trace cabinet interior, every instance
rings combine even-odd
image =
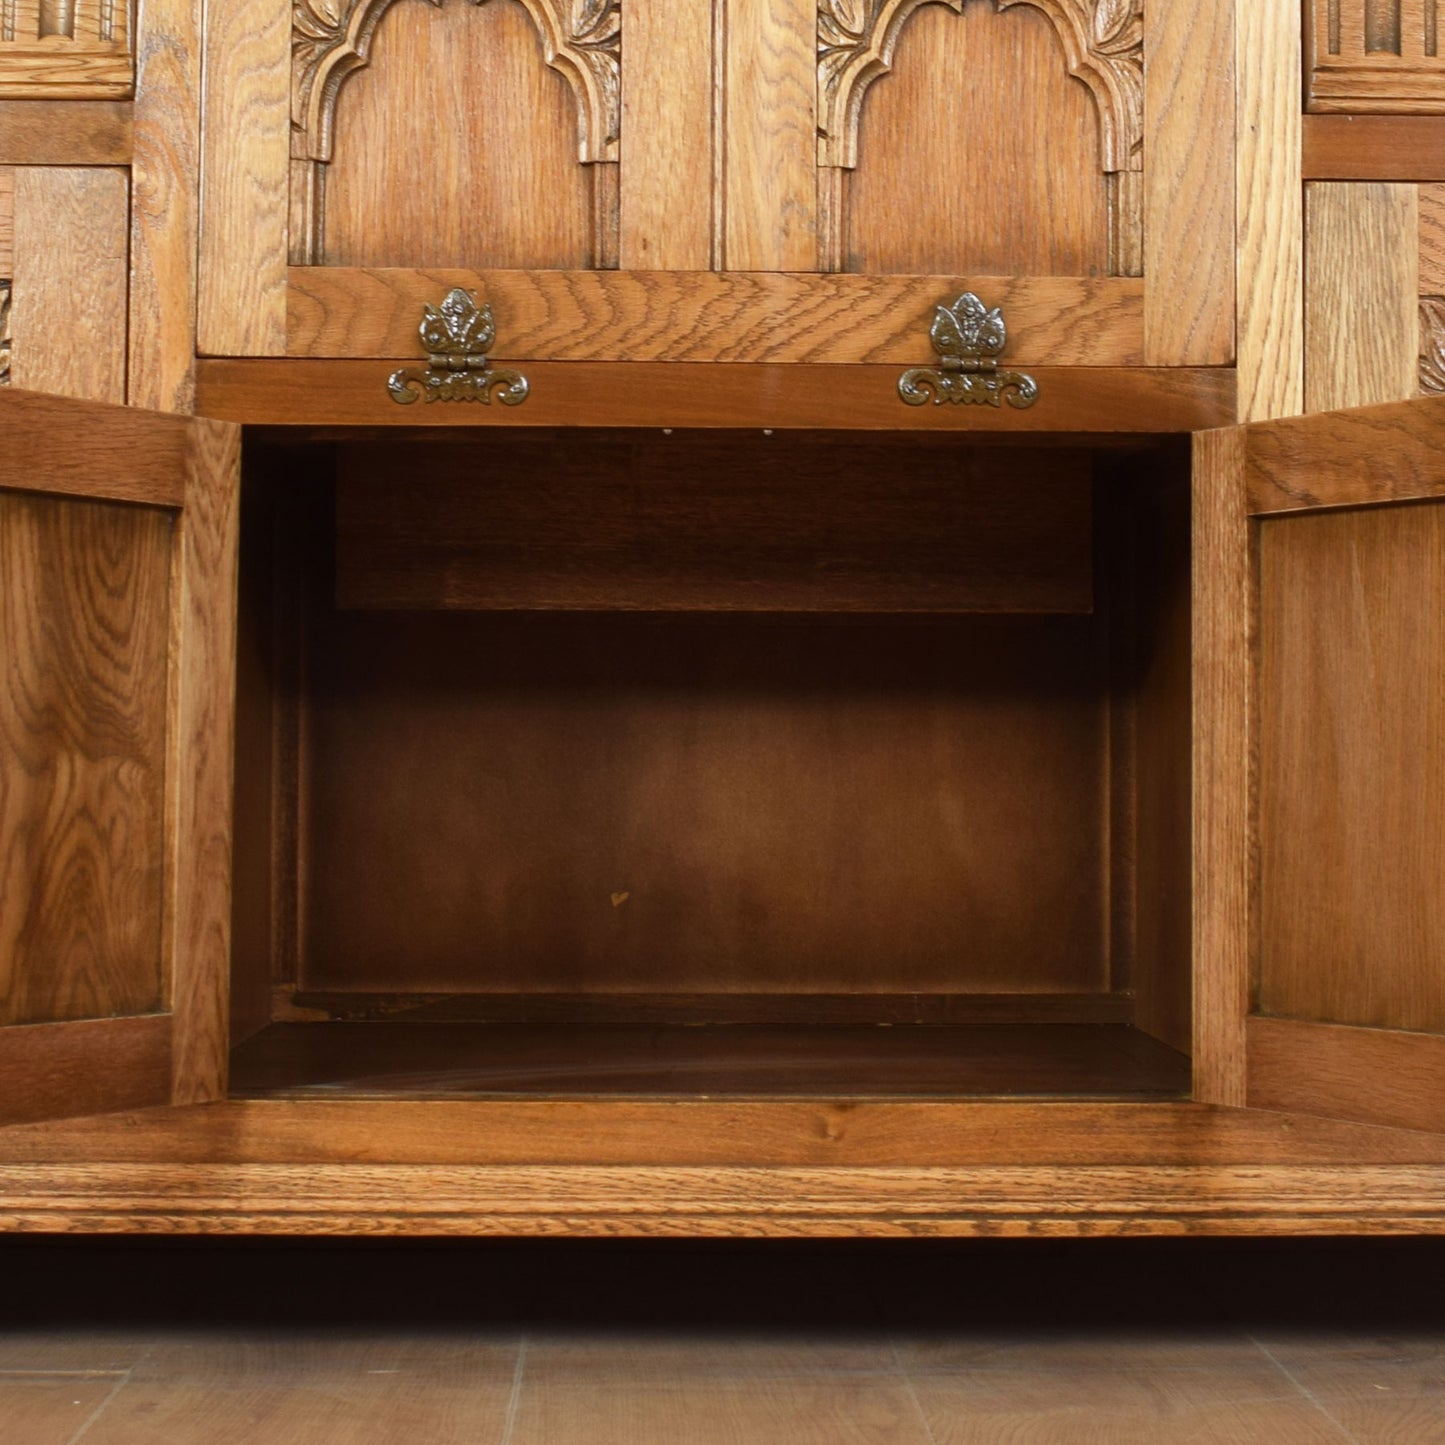
[[[464,431],[442,437],[247,433],[244,468],[236,756],[232,1092],[241,1095],[644,1095],[1177,1098],[1188,1095],[1190,1023],[1189,448],[1179,439],[1047,444],[922,435]]]

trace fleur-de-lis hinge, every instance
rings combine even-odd
[[[1019,372],[999,369],[997,359],[1007,345],[1006,326],[999,307],[987,308],[977,295],[967,291],[950,306],[937,306],[929,337],[941,360],[938,367],[915,367],[904,372],[899,381],[899,396],[909,405],[923,405],[931,398],[936,405],[944,402],[1000,406],[1003,399],[1019,410],[1030,407],[1038,400],[1038,386],[1032,377]]]
[[[440,401],[479,401],[490,406],[494,392],[505,406],[520,405],[529,395],[528,379],[515,370],[490,367],[487,354],[495,340],[495,324],[489,303],[478,305],[474,293],[454,287],[437,308],[428,304],[418,332],[429,357],[427,369],[401,368],[388,379],[388,392],[398,404],[413,404],[419,397],[430,403]]]

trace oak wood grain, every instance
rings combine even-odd
[[[169,1164],[336,1166],[652,1165],[910,1169],[967,1168],[1176,1169],[1415,1166],[1445,1167],[1445,1141],[1431,1134],[1300,1115],[1175,1103],[780,1100],[312,1100],[228,1101],[200,1106],[148,1109],[113,1119],[76,1117],[0,1131],[0,1163]]]
[[[1150,365],[1198,366],[1227,365],[1235,358],[1235,6],[1218,0],[1153,0],[1145,9],[1145,52],[1149,59],[1145,95],[1145,220],[1144,273],[1147,277],[1145,325],[1146,362]]]
[[[1104,904],[1108,862],[1101,829],[1107,683],[1101,630],[1090,617],[972,618],[918,625],[863,620],[803,624],[409,612],[324,615],[309,630],[301,844],[302,988],[504,993],[515,990],[759,992],[1107,991]]]
[[[1306,180],[1425,182],[1445,180],[1445,116],[1304,115],[1302,172]]]
[[[5,449],[4,487],[86,497],[103,496],[115,500],[173,507],[181,505],[188,438],[186,421],[180,417],[145,415],[121,406],[87,406],[90,425],[77,425],[77,411],[69,399],[7,387],[0,395],[0,437]]]
[[[606,433],[543,439],[512,433],[486,451],[489,485],[477,488],[478,455],[452,446],[428,459],[424,492],[409,478],[417,459],[413,444],[344,447],[339,456],[335,587],[342,607],[363,609],[938,613],[979,612],[1089,612],[1094,607],[1090,458],[1084,453],[954,455],[925,470],[908,450],[854,442],[842,447],[809,439],[714,436],[617,438]]]
[[[1419,389],[1419,229],[1416,186],[1395,184],[1310,182],[1305,188],[1306,246],[1305,389],[1307,409],[1314,412],[1399,400],[1416,395]]]
[[[1253,426],[1248,431],[1248,510],[1261,515],[1325,507],[1355,507],[1425,499],[1445,495],[1445,400],[1433,397]]]
[[[524,7],[515,4],[441,7],[401,4],[387,8],[374,37],[370,66],[345,83],[336,105],[333,158],[326,167],[321,258],[329,265],[578,268],[594,264],[587,169],[578,163],[576,101],[565,79],[546,64],[540,35]],[[451,119],[445,126],[436,124],[439,103]]]
[[[164,1103],[170,1098],[171,1019],[163,1014],[132,1017],[45,1023],[0,1028],[0,1123],[9,1124],[57,1117],[98,1114]]]
[[[27,100],[0,100],[0,165],[122,166],[131,163],[133,147],[133,104],[127,101]]]
[[[1304,410],[1304,273],[1300,114],[1297,79],[1301,62],[1300,8],[1296,0],[1254,0],[1237,11],[1238,103],[1237,131],[1238,365],[1242,422],[1296,414]]]
[[[626,13],[625,60],[622,70],[622,117],[620,175],[619,265],[626,271],[708,270],[713,258],[714,173],[718,161],[715,104],[714,6],[710,3],[668,3],[631,5]]]
[[[1293,1111],[1445,1134],[1445,1039],[1436,1034],[1344,1026],[1282,1018],[1254,1017],[1249,1020],[1249,1103],[1256,1108]]]
[[[970,288],[1005,311],[1010,333],[1006,364],[1138,365],[1143,358],[1143,283],[1136,279],[941,275],[904,277],[783,275],[770,273],[408,270],[403,269],[295,268],[289,273],[287,350],[294,357],[406,356],[419,352],[417,329],[427,304],[435,304],[454,285],[474,291],[492,306],[498,325],[497,351],[510,357],[576,361],[875,362],[926,363],[935,357],[928,336],[935,308]]]
[[[1101,276],[1109,274],[1108,192],[1100,161],[1099,116],[1089,91],[1071,76],[1052,20],[1029,5],[998,12],[991,5],[965,5],[962,14],[928,5],[911,15],[899,39],[891,73],[869,89],[864,100],[858,145],[858,167],[843,179],[842,270],[867,274],[955,272],[962,275]],[[1000,124],[1001,96],[1011,120]]]
[[[286,266],[288,261],[292,4],[287,0],[223,0],[208,7],[204,39],[206,78],[200,169],[197,346],[201,351],[237,355],[279,355],[284,351]]]
[[[1433,504],[1290,515],[1266,520],[1259,530],[1259,831],[1260,919],[1258,1005],[1261,1012],[1316,1021],[1445,1032],[1445,829],[1445,767],[1445,506]]]
[[[178,1103],[200,1102],[224,1096],[229,1038],[228,1008],[231,886],[231,800],[233,780],[237,564],[240,491],[240,429],[224,423],[196,419],[191,425],[179,566],[171,622],[173,670],[172,721],[168,738],[168,882],[165,905],[166,953],[175,1025],[171,1097]]]
[[[100,1164],[76,1162],[0,1166],[0,1220],[7,1228],[64,1232],[389,1235],[668,1237],[859,1237],[1281,1234],[1438,1234],[1445,1231],[1440,1198],[1445,1165],[1362,1166],[1337,1160],[1321,1166],[1261,1167],[1257,1159],[1247,1164],[1108,1167],[867,1167],[519,1165],[414,1167],[379,1164]]]
[[[161,952],[167,625],[172,519],[160,509],[8,491],[0,493],[0,544],[6,593],[0,624],[0,745],[7,780],[0,792],[0,897],[0,1026],[157,1012],[165,996]]]
[[[817,150],[816,11],[814,0],[729,0],[723,28],[724,68],[722,109],[723,155],[723,266],[726,270],[804,272],[817,268]]]
[[[1445,184],[1420,185],[1418,189],[1419,223],[1419,289],[1422,296],[1445,294]]]
[[[665,426],[891,430],[902,426],[921,432],[1107,433],[1182,432],[1234,421],[1235,373],[1227,369],[1030,368],[1044,399],[1030,411],[976,406],[907,408],[897,397],[897,366],[633,364],[527,362],[530,397],[522,407],[432,406],[423,417],[394,403],[384,389],[388,373],[415,360],[404,356],[390,361],[214,359],[198,363],[199,410],[206,415],[259,424],[329,426]]]
[[[127,399],[134,406],[181,413],[191,412],[194,404],[197,296],[196,264],[202,40],[199,15],[192,0],[145,0],[144,37],[137,60],[138,93],[134,113]]]
[[[118,99],[130,97],[135,91],[135,67],[124,41],[117,45],[96,44],[92,47],[48,44],[38,39],[32,43],[12,42],[0,43],[0,100],[65,100]]]
[[[0,277],[9,282],[13,277],[14,253],[14,168],[4,164],[0,169]]]
[[[14,172],[14,282],[11,315],[11,384],[19,387],[97,401],[125,401],[128,183],[122,168],[15,167]]]
[[[1194,1041],[1195,1098],[1201,1102],[1237,1105],[1244,1103],[1245,1061],[1244,1023],[1249,1001],[1249,985],[1252,855],[1251,579],[1248,522],[1245,510],[1245,435],[1238,428],[1203,433],[1194,439],[1193,600],[1193,811],[1194,845],[1193,899]]]

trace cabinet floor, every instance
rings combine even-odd
[[[1183,1098],[1191,1087],[1188,1058],[1129,1026],[1106,1024],[835,1026],[755,1025],[682,1026],[557,1024],[440,1024],[392,1023],[279,1023],[262,1030],[234,1051],[231,1090],[235,1097],[292,1097],[324,1093],[356,1096],[863,1097],[1038,1097],[1135,1100]]]

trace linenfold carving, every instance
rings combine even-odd
[[[1428,296],[1420,298],[1420,391],[1428,395],[1445,394],[1445,297]]]
[[[1141,187],[1120,178],[1142,170],[1143,134],[1143,0],[991,0],[1000,11],[1026,4],[1046,15],[1060,39],[1069,72],[1090,90],[1100,121],[1101,169],[1111,179],[1112,244],[1116,272],[1133,275],[1138,269]],[[987,0],[818,0],[818,165],[851,171],[858,165],[858,133],[863,99],[870,84],[890,71],[898,40],[908,19],[925,4],[942,4],[956,14]]]
[[[308,264],[321,259],[323,167],[333,159],[335,113],[339,92],[347,78],[370,63],[371,45],[380,22],[394,0],[294,0],[292,44],[293,263]],[[578,103],[578,160],[584,164],[616,163],[619,158],[621,111],[621,0],[519,0],[539,31],[545,61],[569,82]],[[468,0],[475,7],[492,0]],[[438,9],[444,0],[426,0]]]

